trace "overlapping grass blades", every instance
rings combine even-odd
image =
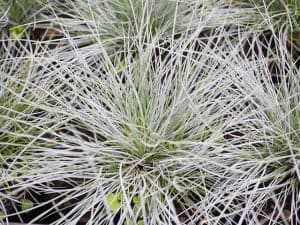
[[[73,114],[74,119],[65,125],[67,132],[55,133],[57,145],[51,149],[43,148],[33,152],[41,165],[47,163],[47,169],[58,176],[50,178],[65,181],[70,180],[77,185],[58,190],[66,198],[56,203],[59,208],[68,200],[78,201],[75,207],[54,224],[63,224],[67,221],[75,222],[85,215],[91,215],[87,224],[102,223],[137,223],[141,221],[145,224],[171,223],[180,224],[180,215],[190,222],[199,220],[199,215],[192,215],[194,205],[214,189],[214,185],[228,170],[226,163],[222,161],[221,153],[232,146],[224,144],[224,133],[234,122],[225,117],[234,105],[226,94],[231,84],[223,77],[233,76],[231,70],[223,65],[224,56],[208,55],[214,51],[219,52],[219,48],[204,47],[201,53],[186,49],[184,44],[177,46],[179,52],[166,60],[154,55],[155,47],[150,47],[137,59],[129,55],[113,62],[106,56],[92,73],[88,71],[73,76],[71,83],[65,83],[77,96],[75,101],[65,101],[57,114]],[[110,207],[108,196],[117,196],[119,203]],[[137,197],[140,204],[132,204]]]
[[[1,42],[0,87],[0,218],[6,221],[14,216],[22,222],[22,213],[32,210],[17,204],[27,198],[32,200],[24,205],[43,210],[29,220],[34,223],[51,216],[49,220],[52,225],[75,224],[116,224],[120,225],[189,224],[275,224],[299,224],[300,158],[300,83],[299,62],[289,35],[298,18],[290,13],[291,7],[282,0],[279,5],[286,9],[284,15],[269,7],[278,6],[278,2],[260,1],[254,5],[232,1],[195,1],[116,0],[106,1],[67,0],[63,2],[53,1],[47,5],[49,12],[42,14],[50,23],[43,21],[42,26],[53,26],[65,36],[57,41],[21,41],[5,39]],[[289,21],[282,21],[281,15],[287,17]],[[34,196],[46,196],[45,201]]]
[[[17,216],[24,210],[28,211],[28,205],[33,203],[26,198],[30,196],[30,184],[37,182],[34,175],[39,171],[32,163],[35,159],[28,151],[28,149],[40,147],[51,147],[51,142],[47,141],[47,137],[48,130],[54,129],[53,127],[57,126],[62,118],[56,118],[51,113],[49,105],[53,106],[53,100],[51,97],[51,83],[44,82],[43,79],[47,80],[45,74],[42,78],[43,72],[42,66],[47,67],[47,64],[41,65],[40,62],[44,60],[34,55],[37,53],[25,48],[29,46],[14,40],[8,40],[2,43],[2,48],[0,74],[1,72],[0,83],[0,168],[1,172],[0,183],[0,191],[1,189],[0,201],[1,221],[3,221],[13,214]],[[8,211],[8,207],[15,212]],[[26,180],[29,185],[25,185]]]

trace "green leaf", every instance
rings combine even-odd
[[[144,225],[144,224],[143,220],[139,220],[137,224],[140,225]]]
[[[32,208],[33,208],[33,202],[27,199],[22,199],[20,202],[21,206],[21,210],[24,211],[26,211]]]
[[[29,106],[25,104],[19,104],[15,106],[15,110],[18,112],[24,112],[25,110],[29,108]]]
[[[11,37],[14,39],[18,39],[16,40],[23,38],[24,36],[25,30],[25,26],[23,25],[19,25],[17,26],[12,27],[8,30],[10,30]]]
[[[140,206],[141,204],[141,200],[140,196],[136,196],[134,197],[133,198],[133,202],[135,205],[136,206]]]
[[[127,221],[123,224],[126,225],[134,225],[134,223],[131,219],[130,221]]]
[[[5,213],[4,212],[0,210],[0,220],[4,219],[5,217]]]
[[[115,213],[120,209],[122,204],[123,204],[123,195],[120,193],[114,194],[116,193],[112,193],[108,195],[107,194],[106,200],[106,204],[109,209],[110,210]]]
[[[123,224],[126,225],[135,225],[135,223],[131,220],[129,221],[127,221]],[[137,223],[137,225],[144,225],[144,224],[143,220],[139,220]]]

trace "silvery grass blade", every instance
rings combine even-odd
[[[60,196],[54,202],[53,208],[63,209],[66,204],[72,204],[68,211],[58,220],[51,224],[75,224],[83,219],[89,224],[181,224],[183,220],[188,224],[192,224],[201,218],[195,212],[199,212],[200,202],[205,201],[207,194],[213,199],[218,197],[213,191],[221,189],[216,184],[229,181],[238,173],[232,166],[232,162],[229,157],[224,160],[223,153],[229,152],[234,146],[225,142],[224,134],[238,122],[230,116],[234,106],[235,93],[231,89],[233,78],[237,73],[226,60],[230,51],[226,46],[201,44],[204,46],[202,52],[194,51],[187,47],[196,43],[183,41],[172,46],[168,60],[152,54],[156,46],[149,45],[139,57],[135,57],[129,53],[123,57],[116,55],[112,61],[108,54],[103,54],[103,58],[93,65],[84,64],[90,70],[78,71],[78,61],[83,62],[76,58],[68,66],[68,71],[61,69],[55,70],[57,81],[66,86],[75,97],[65,98],[64,91],[52,92],[59,100],[60,107],[56,114],[62,116],[72,116],[72,120],[64,124],[65,129],[52,133],[54,146],[50,148],[44,147],[31,148],[27,154],[35,156],[37,160],[31,163],[40,168],[39,180],[46,182],[59,181],[71,184],[59,188],[43,186],[44,191],[55,193]],[[69,72],[70,80],[65,80],[66,72]]]

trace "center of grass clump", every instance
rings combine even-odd
[[[126,126],[122,130],[123,134],[127,139],[129,143],[129,146],[125,146],[120,143],[120,148],[128,154],[132,161],[139,162],[135,165],[137,170],[145,170],[149,167],[158,166],[159,162],[177,154],[176,151],[177,145],[170,142],[172,141],[163,140],[160,135],[146,128],[145,123],[143,127],[141,124],[131,127]]]

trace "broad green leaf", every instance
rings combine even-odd
[[[21,206],[21,210],[24,211],[28,210],[32,208],[33,208],[33,202],[27,199],[22,199],[20,202]]]
[[[5,213],[4,212],[0,210],[0,220],[4,219],[5,217]]]
[[[107,194],[106,200],[106,204],[110,211],[111,210],[112,212],[116,212],[120,209],[123,202],[123,197],[121,193],[116,193],[118,194],[112,193],[108,195]]]
[[[134,225],[134,222],[131,220],[127,221],[123,224],[126,225]]]
[[[123,224],[126,225],[135,225],[135,223],[131,220],[129,221],[127,221]],[[144,225],[144,224],[143,220],[139,220],[137,223],[137,225]]]
[[[24,36],[25,30],[25,26],[23,25],[20,25],[12,27],[11,26],[10,31],[11,37],[14,39],[18,39],[16,40],[23,38]]]
[[[136,196],[134,197],[133,198],[133,202],[135,205],[136,206],[140,206],[141,204],[141,200],[140,196]]]
[[[117,73],[121,73],[126,67],[125,61],[123,59],[117,66]]]
[[[144,224],[143,220],[139,220],[137,224],[140,225],[144,225]]]

